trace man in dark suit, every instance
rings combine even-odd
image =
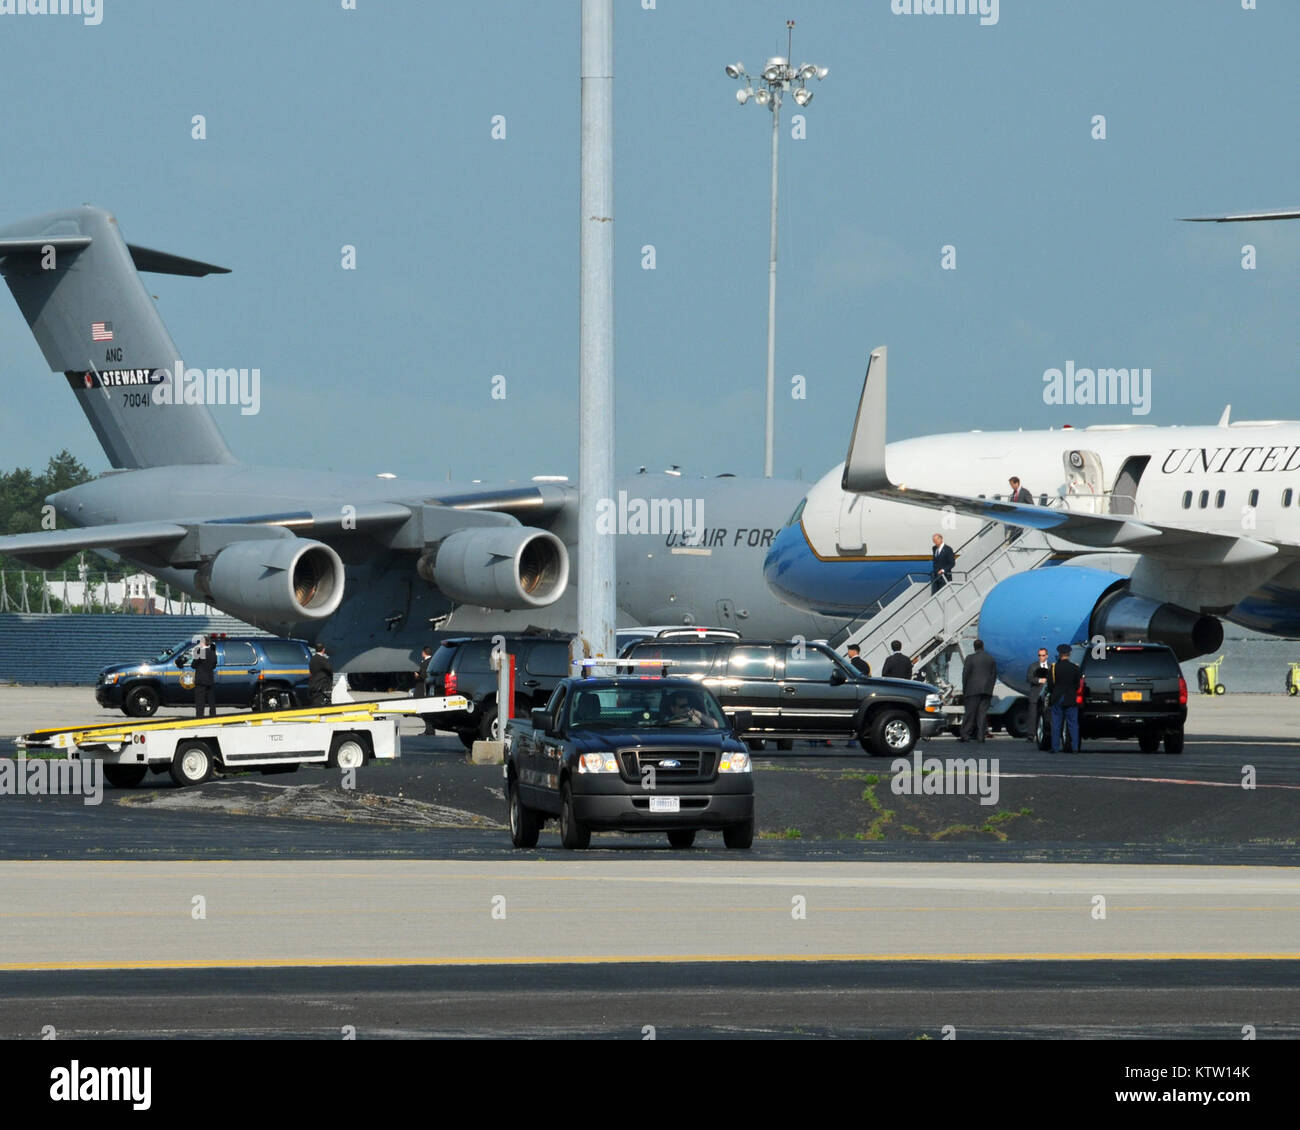
[[[964,713],[959,740],[984,742],[987,726],[987,715],[997,677],[996,663],[984,649],[983,640],[975,639],[973,652],[965,661],[963,667],[963,697]]]
[[[1029,700],[1031,706],[1029,736],[1031,742],[1037,742],[1037,722],[1039,712],[1049,709],[1045,700],[1045,692],[1050,676],[1049,654],[1047,648],[1038,648],[1037,659],[1029,664],[1026,674],[1026,680],[1029,686]]]
[[[895,640],[891,642],[891,653],[886,659],[882,667],[882,675],[886,677],[905,679],[911,680],[912,676],[912,664],[909,658],[903,654],[901,641]]]
[[[329,661],[324,643],[317,643],[309,662],[309,689],[312,706],[328,706],[331,702],[334,671]]]
[[[216,650],[209,636],[204,635],[195,650],[191,662],[194,678],[195,710],[197,718],[205,717],[205,712],[211,716],[216,716],[215,691],[215,673],[217,665]]]
[[[1051,747],[1053,752],[1060,752],[1063,721],[1069,730],[1069,751],[1079,752],[1079,709],[1077,703],[1082,671],[1071,661],[1069,644],[1062,644],[1057,647],[1058,657],[1050,669],[1049,698],[1051,713],[1052,737]]]
[[[1011,476],[1009,480],[1011,491],[1008,497],[1009,502],[1028,504],[1034,504],[1032,494],[1021,484],[1021,480],[1016,476]],[[1022,535],[1023,528],[1015,526],[1008,526],[1005,540],[1009,542],[1014,541]]]
[[[952,580],[952,572],[955,565],[955,555],[953,550],[945,544],[942,534],[936,533],[932,536],[932,592],[936,592]]]
[[[860,656],[860,648],[856,645],[849,645],[847,649],[847,655],[849,663],[862,675],[867,677],[871,677],[871,669],[869,663]]]
[[[432,656],[432,648],[426,645],[422,650],[420,662],[415,672],[415,681],[413,689],[413,697],[420,698],[428,696],[428,687],[427,683],[428,669]],[[437,734],[431,719],[426,717],[424,735],[430,735]]]

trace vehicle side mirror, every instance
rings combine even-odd
[[[737,710],[733,716],[733,729],[738,734],[748,732],[752,727],[753,716],[751,710]]]
[[[847,676],[842,670],[834,669],[830,676],[829,682],[831,686],[838,686],[847,682]]]
[[[551,724],[551,715],[550,711],[544,708],[534,708],[530,710],[530,722],[534,730],[544,732],[549,732]]]

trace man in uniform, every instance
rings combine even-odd
[[[215,672],[217,664],[216,652],[210,637],[205,635],[195,649],[191,664],[194,675],[195,710],[197,718],[202,718],[207,713],[211,716],[216,716],[215,693]]]
[[[309,663],[309,689],[312,706],[328,706],[331,702],[334,671],[329,661],[324,643],[317,643]]]
[[[1078,694],[1081,677],[1081,669],[1070,660],[1070,646],[1062,643],[1058,648],[1058,659],[1050,668],[1049,697],[1051,708],[1052,739],[1051,746],[1053,752],[1061,752],[1062,723],[1069,727],[1068,749],[1072,752],[1080,752]]]

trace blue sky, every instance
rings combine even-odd
[[[796,19],[794,57],[831,67],[806,112],[806,139],[791,139],[789,102],[783,123],[777,350],[777,475],[815,478],[842,457],[867,355],[876,344],[890,346],[890,439],[944,431],[1098,423],[1212,423],[1230,400],[1235,418],[1292,417],[1300,358],[1300,225],[1187,225],[1175,216],[1300,206],[1295,53],[1300,40],[1300,5],[1290,0],[1142,0],[1001,0],[995,26],[968,16],[894,15],[890,0],[655,0],[616,0],[616,464],[758,474],[762,466],[770,116],[754,104],[739,108],[722,65],[740,58],[753,74],[784,47],[786,18]],[[86,201],[112,208],[132,242],[224,264],[235,273],[201,280],[145,276],[187,365],[262,369],[261,414],[216,410],[233,449],[247,461],[462,480],[577,472],[578,0],[407,3],[327,0],[105,0],[98,27],[69,16],[0,15],[0,72],[5,75],[3,223]],[[0,464],[37,465],[65,445],[98,471],[106,462],[62,378],[49,373],[11,298],[0,294]],[[1152,412],[1044,404],[1043,372],[1067,363],[1152,369]],[[358,270],[340,269],[342,245],[356,245]],[[1257,246],[1257,269],[1241,270],[1242,244]],[[192,115],[206,115],[208,140],[191,139]],[[1106,115],[1106,141],[1091,139],[1093,114]],[[955,246],[957,270],[940,269],[943,245]],[[641,270],[643,245],[655,245],[657,269]],[[806,377],[807,399],[790,398],[793,375]],[[496,114],[506,116],[506,140],[491,139]],[[506,376],[506,399],[492,399],[494,375]]]

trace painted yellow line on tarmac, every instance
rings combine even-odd
[[[1300,952],[1256,953],[1214,952],[1136,952],[1066,953],[782,953],[720,957],[717,952],[684,955],[638,954],[484,957],[336,958],[146,960],[125,962],[95,961],[0,963],[0,972],[70,971],[121,969],[151,969],[366,968],[506,966],[521,965],[589,965],[643,963],[668,964],[734,964],[738,963],[897,962],[1194,961],[1300,961]]]

